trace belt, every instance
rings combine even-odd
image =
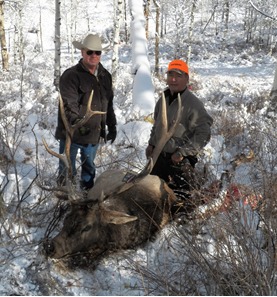
[[[90,144],[75,143],[80,146],[86,147]]]

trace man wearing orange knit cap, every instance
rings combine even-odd
[[[181,104],[183,108],[180,122],[174,134],[169,140],[164,147],[156,162],[151,174],[156,175],[165,180],[172,188],[190,190],[192,187],[186,179],[186,170],[192,170],[197,162],[197,155],[205,145],[209,142],[211,134],[211,127],[213,120],[206,110],[202,102],[188,89],[189,73],[188,65],[183,60],[174,60],[168,64],[167,77],[167,88],[163,91],[165,96],[167,112],[168,123],[172,123],[175,119],[178,103],[177,98],[179,93],[181,98]],[[157,140],[156,130],[160,123],[158,119],[158,115],[161,109],[161,97],[155,106],[154,115],[154,123],[150,135],[149,144],[146,149],[146,154],[147,158],[151,157]]]

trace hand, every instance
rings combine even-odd
[[[154,148],[154,146],[150,145],[148,145],[145,151],[145,152],[147,159],[151,157],[152,157],[153,152]]]
[[[71,125],[75,125],[83,119],[81,117],[77,117],[71,120]]]
[[[109,127],[109,131],[107,135],[107,141],[111,140],[111,145],[115,140],[117,135],[117,131],[115,126],[111,127]]]

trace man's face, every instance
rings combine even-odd
[[[177,93],[182,91],[186,88],[189,78],[189,77],[186,73],[182,72],[182,73],[174,71],[168,71],[167,76],[167,84],[169,88],[172,93]]]
[[[101,51],[94,51],[87,49],[82,49],[81,53],[82,51],[83,62],[88,68],[92,68],[98,65],[100,61],[101,57]]]

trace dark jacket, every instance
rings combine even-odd
[[[115,129],[116,122],[116,118],[113,107],[113,94],[111,74],[99,63],[97,76],[90,73],[84,66],[81,59],[78,64],[64,71],[60,79],[60,91],[64,104],[67,118],[70,124],[73,124],[76,119],[83,117],[85,114],[88,100],[92,90],[94,90],[94,94],[92,100],[91,109],[95,111],[104,111],[107,113],[103,115],[95,115],[83,126],[88,128],[86,135],[81,135],[79,130],[75,131],[72,142],[80,144],[95,144],[99,143],[100,136],[106,138],[105,126],[107,125],[109,130]],[[59,107],[58,118],[58,123],[55,135],[56,139],[65,139],[65,128],[60,115],[60,109]]]
[[[181,95],[181,105],[183,110],[180,122],[173,136],[166,144],[163,151],[167,153],[173,153],[178,149],[185,156],[191,155],[194,156],[198,154],[199,150],[203,148],[207,144],[210,139],[211,133],[211,127],[213,120],[204,107],[203,103],[192,93],[186,88],[184,92]],[[174,99],[173,102],[169,105],[170,90],[167,88],[164,92],[166,100],[167,116],[169,125],[172,125],[172,123],[176,118],[178,103],[177,99]],[[149,144],[155,146],[159,137],[156,133],[156,126],[161,124],[156,120],[161,107],[161,97],[155,106],[154,117],[155,121],[151,131]]]

